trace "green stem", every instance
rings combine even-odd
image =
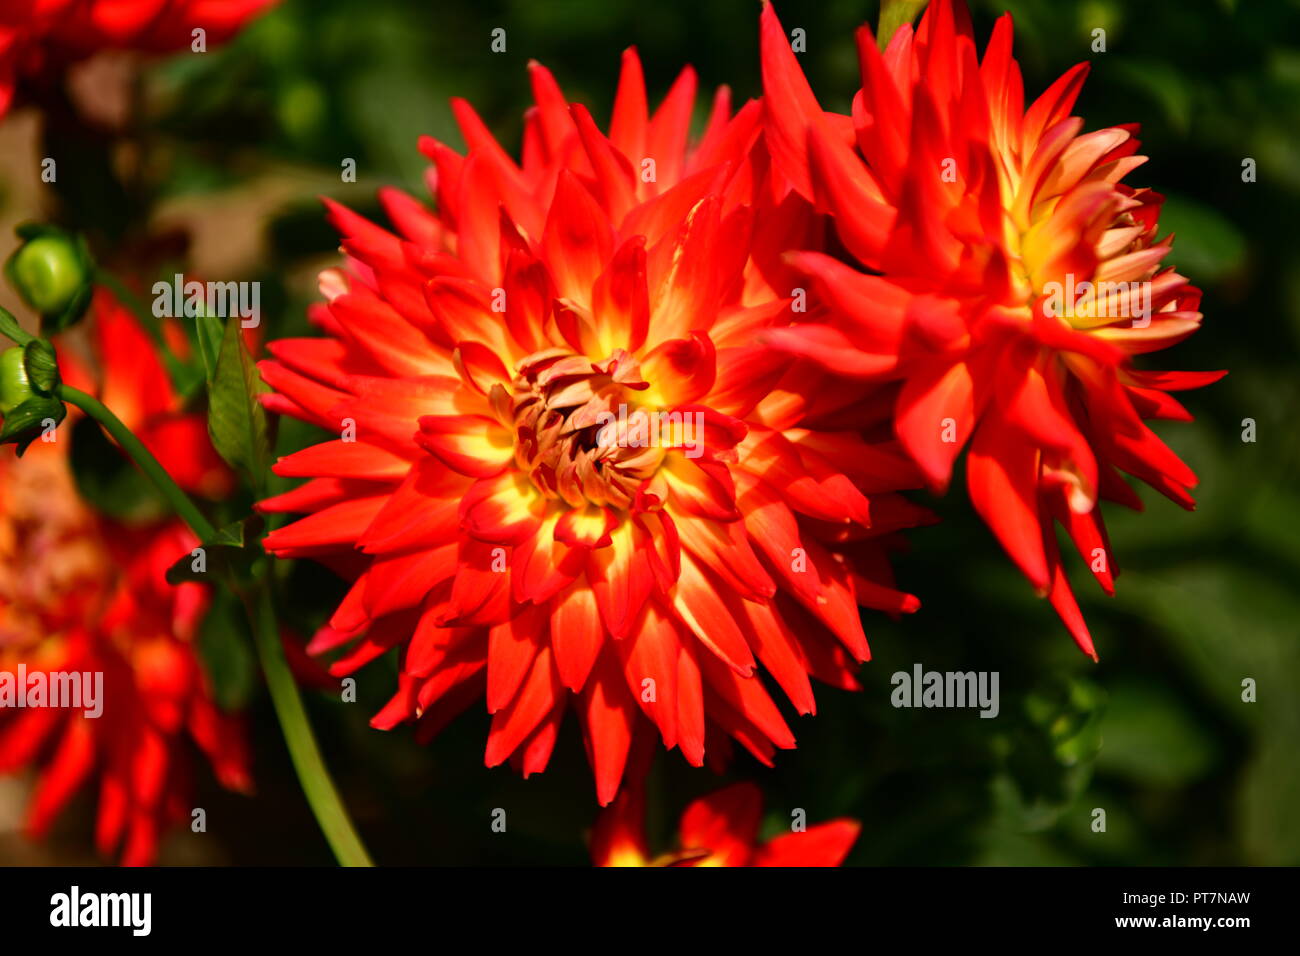
[[[254,596],[242,595],[270,693],[298,778],[313,812],[339,863],[346,866],[372,866],[367,852],[355,830],[321,756],[297,686],[284,655],[269,587],[264,579],[256,583]],[[151,480],[182,519],[203,543],[214,539],[216,530],[148,449],[114,413],[93,396],[65,384],[58,385],[60,399],[81,409],[101,425],[118,443]]]
[[[302,788],[321,828],[339,863],[344,866],[368,867],[373,865],[366,849],[355,829],[337,791],[312,731],[301,696],[286,659],[279,635],[270,589],[262,583],[254,600],[256,605],[247,608],[251,620],[260,659],[275,710]]]
[[[146,474],[178,514],[202,542],[212,541],[216,534],[216,530],[148,449],[118,417],[95,397],[65,384],[59,384],[58,391],[62,400],[79,408],[100,424]]]

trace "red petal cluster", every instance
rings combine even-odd
[[[1000,18],[980,59],[965,6],[957,0],[933,0],[916,30],[901,27],[882,54],[869,28],[857,32],[862,84],[849,117],[820,109],[770,5],[761,14],[766,138],[775,163],[791,189],[831,217],[846,255],[836,258],[814,250],[792,255],[828,311],[805,326],[771,335],[771,341],[847,377],[893,387],[895,432],[936,490],[946,488],[958,452],[967,447],[966,474],[971,502],[1031,584],[1049,598],[1082,650],[1096,652],[1064,572],[1054,526],[1064,528],[1104,591],[1111,594],[1116,569],[1098,503],[1102,499],[1141,509],[1141,501],[1121,473],[1136,477],[1190,510],[1196,475],[1144,424],[1146,419],[1191,420],[1170,392],[1209,384],[1224,373],[1147,372],[1133,358],[1175,344],[1199,328],[1201,293],[1170,267],[1161,267],[1172,238],[1157,238],[1161,195],[1121,182],[1142,161],[1133,125],[1082,133],[1083,121],[1071,114],[1088,67],[1076,65],[1026,108],[1020,69],[1012,56],[1011,16]]]

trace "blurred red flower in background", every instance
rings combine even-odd
[[[100,50],[129,50],[158,53],[189,49],[194,41],[193,30],[203,29],[205,46],[224,42],[250,19],[272,5],[276,0],[0,0],[0,118],[9,110],[20,82],[29,77],[44,77]]]
[[[752,867],[839,867],[857,839],[862,825],[853,819],[839,819],[811,826],[805,830],[781,835],[763,843],[758,841],[763,801],[761,789],[753,783],[738,783],[697,799],[688,806],[681,817],[677,848],[653,857],[649,853],[645,831],[645,798],[643,785],[627,785],[611,806],[602,811],[593,830],[591,850],[594,864],[603,867],[675,866]]]
[[[871,446],[843,421],[862,422],[863,389],[819,390],[822,370],[756,344],[760,330],[787,324],[795,276],[779,258],[791,234],[816,245],[815,219],[802,199],[770,203],[756,102],[731,115],[729,94],[720,89],[700,143],[687,148],[696,77],[686,69],[651,117],[638,58],[627,51],[608,137],[581,105],[569,106],[548,70],[530,67],[536,106],[527,112],[521,165],[508,157],[466,102],[453,103],[470,154],[424,139],[437,213],[394,189],[380,193],[396,234],[330,204],[349,264],[320,277],[328,301],[310,314],[328,338],[275,341],[262,374],[275,391],[265,405],[343,436],[280,460],[275,471],[312,480],[261,508],[309,515],[268,535],[264,546],[279,557],[320,557],[356,581],[310,649],[320,653],[347,647],[332,671],[344,675],[400,647],[399,690],[372,723],[382,728],[417,719],[424,739],[481,696],[494,716],[485,754],[489,767],[511,759],[525,775],[545,768],[569,702],[577,709],[602,804],[614,798],[635,731],[652,726],[693,765],[727,753],[731,737],[765,763],[795,739],[756,671],[760,661],[801,714],[814,712],[809,675],[848,689],[856,663],[869,656],[857,605],[898,612],[915,610],[915,599],[893,589],[885,556],[891,533],[925,514],[892,492],[921,480],[892,440]]]
[[[241,720],[216,708],[194,642],[209,599],[207,587],[190,582],[174,587],[165,580],[166,570],[199,543],[179,521],[169,518],[135,525],[100,516],[79,498],[69,460],[72,413],[53,442],[35,441],[20,460],[7,451],[0,460],[0,671],[36,673],[103,673],[102,715],[91,719],[80,709],[45,707],[0,711],[0,773],[35,768],[39,779],[28,814],[28,832],[39,838],[81,786],[97,777],[99,789],[96,844],[103,855],[119,854],[126,865],[150,864],[164,829],[190,816],[191,746],[198,745],[223,786],[240,791],[251,787]],[[94,305],[94,357],[104,379],[75,360],[72,347],[61,348],[63,379],[106,400],[187,490],[219,495],[229,491],[232,479],[209,444],[202,416],[178,414],[168,379],[141,328],[117,302],[101,290]]]
[[[1081,649],[1096,655],[1063,569],[1053,522],[1062,524],[1105,592],[1112,593],[1116,570],[1097,501],[1105,498],[1140,510],[1141,501],[1119,472],[1128,472],[1189,509],[1196,476],[1142,421],[1146,419],[1192,419],[1169,392],[1208,384],[1225,373],[1152,372],[1135,368],[1132,357],[1174,345],[1198,329],[1200,293],[1170,267],[1161,268],[1172,238],[1158,239],[1159,194],[1120,183],[1141,162],[1133,125],[1080,134],[1083,120],[1070,115],[1088,67],[1074,66],[1025,110],[1020,69],[1012,57],[1012,18],[1002,15],[980,61],[965,5],[934,0],[915,31],[903,25],[882,55],[868,26],[857,33],[862,79],[851,117],[822,113],[770,5],[761,13],[766,135],[776,165],[798,192],[832,215],[843,247],[873,275],[814,251],[793,257],[833,313],[829,321],[770,339],[845,376],[901,381],[895,431],[935,489],[946,488],[956,455],[968,444],[967,483],[972,503],[1027,578],[1051,601]]]

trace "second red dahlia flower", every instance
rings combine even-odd
[[[821,111],[770,5],[761,14],[766,136],[776,164],[793,189],[832,216],[842,245],[869,273],[813,250],[793,257],[831,313],[828,320],[772,333],[768,338],[845,376],[896,384],[895,431],[935,489],[945,489],[958,452],[969,446],[965,476],[973,505],[1026,577],[1051,601],[1082,650],[1096,653],[1064,571],[1054,526],[1062,525],[1102,588],[1110,594],[1117,569],[1098,507],[1102,498],[1140,509],[1141,501],[1121,473],[1132,475],[1189,509],[1196,476],[1143,421],[1192,417],[1169,393],[1210,383],[1224,373],[1150,372],[1134,359],[1179,342],[1199,328],[1201,293],[1163,261],[1172,239],[1159,237],[1160,195],[1121,182],[1141,162],[1133,125],[1082,133],[1083,120],[1070,116],[1087,68],[1075,66],[1026,108],[1009,15],[1000,18],[981,60],[964,4],[934,0],[916,29],[900,27],[882,54],[867,26],[857,33],[863,83],[850,118]]]

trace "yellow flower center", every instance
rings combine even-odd
[[[551,349],[526,357],[519,365],[511,405],[515,426],[515,461],[541,493],[550,499],[559,499],[576,508],[590,504],[628,509],[644,481],[653,476],[663,459],[666,449],[682,437],[662,413],[639,403],[637,397],[649,387],[641,377],[638,362],[622,350],[617,350],[606,360],[597,362],[561,349]]]

